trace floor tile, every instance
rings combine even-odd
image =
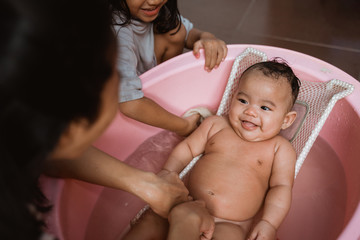
[[[244,43],[277,46],[305,53],[323,60],[341,69],[360,81],[360,1],[355,0],[235,0],[182,0],[178,2],[181,14],[191,20],[197,28],[211,32],[229,44],[235,44]]]

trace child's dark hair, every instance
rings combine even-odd
[[[38,178],[42,171],[43,164],[58,143],[59,138],[71,122],[77,119],[87,119],[90,123],[96,121],[100,109],[102,89],[112,73],[113,63],[109,55],[111,44],[115,45],[114,35],[111,29],[111,15],[106,1],[100,0],[64,0],[56,3],[46,0],[1,0],[0,5],[0,162],[0,239],[38,239],[42,232],[43,221],[36,218],[29,208],[41,213],[49,208],[38,186]]]
[[[248,72],[254,70],[258,70],[262,72],[265,76],[271,77],[277,79],[280,77],[283,77],[287,79],[291,87],[292,91],[292,104],[294,104],[297,98],[301,84],[301,82],[294,73],[292,69],[289,66],[284,59],[278,57],[273,59],[269,61],[261,62],[255,64],[251,66],[244,71],[242,75],[243,75]]]
[[[161,34],[166,33],[173,29],[177,28],[177,30],[174,34],[180,30],[181,23],[180,18],[180,14],[177,5],[177,0],[168,0],[165,4],[160,10],[158,17],[153,21],[154,25],[154,29],[156,33],[160,33]],[[132,17],[128,6],[125,0],[108,0],[110,4],[110,8],[114,15],[113,20],[113,24],[116,25],[125,26],[131,23]],[[121,24],[117,20],[118,17],[121,21]]]

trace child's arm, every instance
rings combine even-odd
[[[190,116],[186,118],[182,118],[171,113],[166,110],[160,106],[155,102],[148,98],[144,97],[142,98],[126,102],[119,103],[119,108],[121,112],[126,116],[149,125],[165,129],[176,133],[182,136],[186,136],[196,129],[200,116],[199,114],[195,114]]]
[[[188,191],[176,173],[163,174],[161,177],[151,172],[145,172],[128,165],[91,146],[79,159],[55,159],[47,160],[44,167],[45,173],[54,177],[73,178],[117,189],[121,189],[137,196],[149,204],[155,212],[163,217],[167,217],[169,210],[174,206],[184,201],[188,200]]]
[[[208,32],[204,32],[198,29],[194,28],[189,32],[189,34],[185,44],[185,47],[189,49],[193,49],[193,53],[198,59],[200,56],[199,50],[204,48],[205,56],[205,70],[210,72],[213,68],[217,68],[224,59],[226,58],[228,49],[224,41],[217,38],[212,34]]]
[[[217,116],[213,116],[205,119],[197,129],[188,137],[177,145],[172,152],[169,157],[163,168],[163,169],[167,170],[171,172],[176,171],[174,172],[180,173],[187,164],[195,157],[199,155],[204,152],[205,148],[209,135],[209,133],[214,124],[213,120],[217,118]]]
[[[271,175],[269,183],[270,187],[265,199],[261,220],[257,223],[248,240],[261,239],[275,239],[277,230],[289,211],[292,197],[292,190],[294,179],[295,170],[296,154],[291,144],[285,139],[281,138],[280,144],[276,152]]]

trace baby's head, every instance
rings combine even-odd
[[[284,62],[276,59],[271,61],[257,63],[246,69],[240,78],[239,86],[233,97],[229,113],[229,120],[235,132],[242,138],[248,141],[261,141],[269,139],[277,135],[281,129],[286,129],[293,123],[296,117],[296,112],[291,111],[299,92],[300,81],[295,75],[290,67]]]
[[[273,60],[264,62],[260,62],[253,65],[248,68],[243,72],[242,77],[246,74],[252,71],[256,70],[261,71],[264,75],[273,79],[276,80],[282,79],[287,80],[290,85],[291,89],[292,99],[291,103],[289,105],[289,110],[292,108],[297,98],[299,91],[301,83],[299,79],[296,76],[293,71],[283,59],[279,58],[274,58]]]

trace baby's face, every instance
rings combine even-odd
[[[285,78],[273,79],[264,75],[263,73],[257,70],[254,70],[243,75],[240,81],[239,87],[233,98],[229,112],[229,121],[235,132],[243,139],[249,141],[261,141],[269,139],[277,135],[281,129],[287,128],[292,122],[296,118],[296,113],[292,112],[289,113],[289,106],[291,106],[291,89],[290,85]],[[295,114],[294,119],[293,119],[288,115],[292,113]]]
[[[133,18],[149,23],[156,19],[162,6],[168,1],[166,0],[126,0],[126,2],[129,8],[131,14]]]

